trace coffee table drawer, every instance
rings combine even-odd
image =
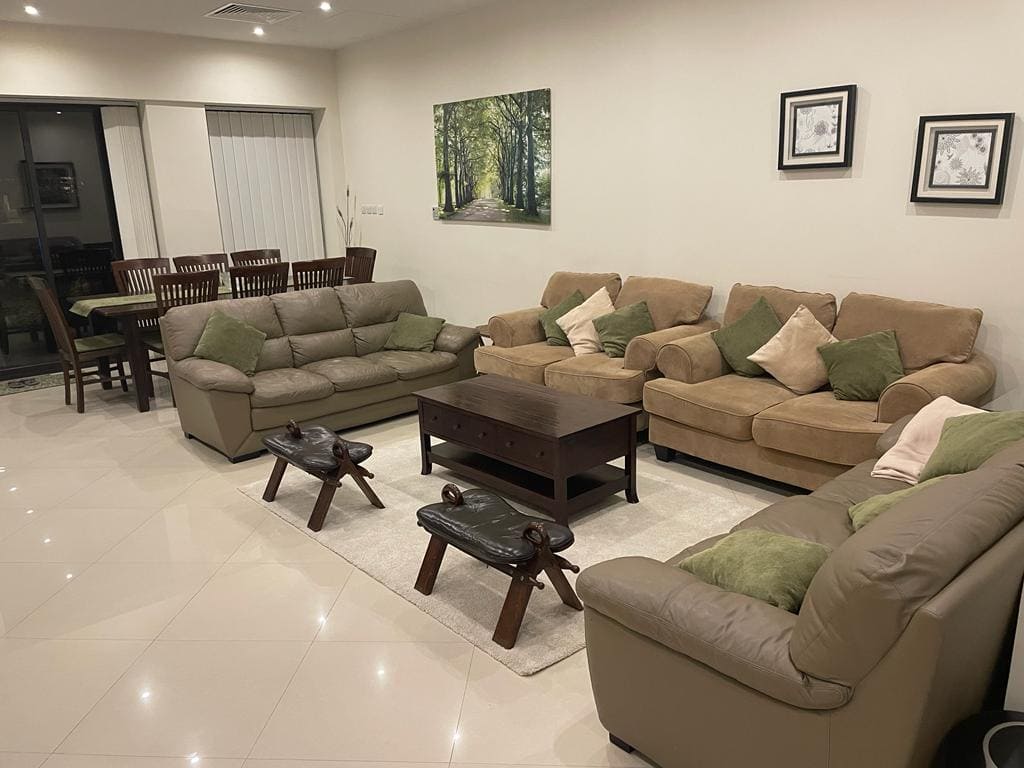
[[[546,441],[529,434],[470,415],[441,408],[429,403],[422,403],[422,428],[431,434],[447,440],[451,440],[501,459],[547,474],[551,473],[555,456],[555,448]]]

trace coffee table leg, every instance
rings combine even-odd
[[[264,500],[269,502],[274,501],[288,463],[285,459],[279,457],[277,459],[262,497]]]
[[[310,530],[317,532],[321,530],[327,513],[329,509],[337,488],[336,486],[328,482],[324,482],[315,504],[307,525]]]
[[[421,475],[427,475],[431,474],[432,468],[432,463],[430,459],[430,452],[431,444],[430,435],[421,431],[420,436],[421,462]]]
[[[625,465],[628,483],[626,491],[626,498],[629,503],[638,503],[637,482],[637,441],[636,422],[637,418],[635,414],[629,419],[629,448],[625,460]]]

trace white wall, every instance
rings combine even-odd
[[[495,311],[536,304],[548,274],[558,268],[680,277],[715,285],[714,314],[719,314],[734,281],[833,291],[840,297],[853,290],[982,307],[987,315],[980,345],[1000,362],[997,406],[1024,407],[1024,315],[1022,311],[1024,205],[1020,181],[1024,134],[1018,128],[1003,207],[915,206],[908,202],[918,116],[926,114],[1024,110],[1024,81],[1009,74],[1024,68],[1024,5],[1006,0],[979,0],[968,8],[948,0],[822,4],[805,0],[767,3],[762,0],[558,0],[528,0],[487,8],[345,49],[337,55],[342,129],[349,181],[362,201],[385,205],[385,217],[362,217],[365,244],[379,248],[379,275],[417,279],[433,312],[457,322],[479,324]],[[541,87],[552,88],[552,225],[550,230],[432,222],[435,189],[431,106],[436,103]],[[853,169],[781,174],[776,169],[779,94],[783,91],[848,83],[860,85]],[[984,51],[980,58],[964,57],[967,50]]]
[[[318,124],[317,147],[321,176],[321,197],[325,213],[328,253],[339,253],[337,230],[333,223],[337,179],[343,178],[334,54],[328,51],[124,31],[4,23],[0,25],[0,99],[21,97],[107,101],[120,100],[140,103],[148,117],[144,128],[151,143],[146,148],[154,196],[159,196],[157,222],[163,256],[173,256],[185,252],[212,251],[221,249],[216,204],[208,206],[213,185],[203,106],[207,105],[304,109],[314,110]]]

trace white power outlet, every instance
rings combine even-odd
[[[368,215],[373,215],[375,206],[363,204],[360,208],[361,214]]]
[[[384,206],[382,205],[377,205],[376,208],[376,214],[379,215],[383,216],[384,214]]]

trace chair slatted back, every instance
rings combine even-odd
[[[293,282],[295,290],[303,290],[313,288],[326,288],[344,285],[346,257],[338,257],[292,263]]]
[[[181,273],[199,272],[211,269],[215,269],[223,273],[227,273],[229,262],[227,253],[210,253],[204,254],[180,256],[174,257],[173,262],[176,270]]]
[[[231,266],[229,270],[233,298],[245,298],[257,296],[264,296],[286,292],[288,287],[288,281],[289,267],[288,263],[266,263],[244,266]]]
[[[48,321],[55,340],[61,352],[69,359],[74,359],[76,352],[74,341],[74,334],[60,306],[55,293],[45,279],[35,276],[28,276],[28,281],[39,302]]]
[[[154,277],[154,286],[159,316],[163,316],[170,307],[217,301],[220,280],[218,269],[208,269],[203,271],[158,275]]]
[[[281,262],[281,253],[280,249],[254,249],[231,252],[231,260],[232,266],[246,266],[256,264],[277,263]]]
[[[346,252],[346,276],[352,278],[351,283],[367,283],[372,282],[376,255],[376,249],[364,247],[347,247]]]
[[[153,276],[157,274],[166,274],[170,272],[170,260],[165,258],[138,258],[111,262],[111,266],[118,292],[123,295],[133,295],[148,294],[153,292]]]

